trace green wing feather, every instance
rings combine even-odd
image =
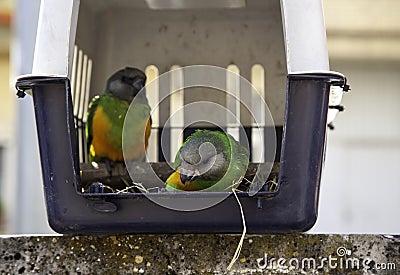
[[[100,96],[95,96],[90,103],[88,108],[86,126],[86,131],[87,151],[89,155],[90,153],[90,148],[93,138],[93,128],[92,130],[93,124],[93,120],[94,114],[96,110],[99,105],[100,101]]]

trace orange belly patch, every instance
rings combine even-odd
[[[104,112],[102,107],[98,107],[94,115],[93,120],[93,138],[92,143],[90,147],[90,154],[96,158],[107,158],[114,162],[123,161],[123,157],[122,148],[112,143],[109,137],[111,130],[111,124]]]

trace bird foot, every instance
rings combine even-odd
[[[105,193],[105,189],[103,184],[98,182],[95,182],[91,184],[88,188],[88,193]]]
[[[104,161],[109,177],[112,177],[114,168],[115,168],[115,163],[113,161],[106,159]]]

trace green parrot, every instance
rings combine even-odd
[[[151,120],[150,113],[151,109],[146,96],[145,91],[139,92],[145,86],[146,78],[145,74],[141,70],[134,68],[127,67],[114,73],[107,81],[106,87],[102,94],[93,98],[89,106],[87,116],[86,132],[88,151],[88,158],[90,162],[124,162],[124,157],[128,160],[143,160],[145,155],[151,130]],[[125,117],[129,107],[134,99],[129,115],[134,115],[135,120],[129,119],[125,125],[125,130],[130,138],[124,146],[125,150],[123,153],[122,138]]]
[[[230,135],[220,131],[198,130],[187,138],[177,153],[174,164],[175,171],[170,175],[166,181],[166,190],[171,191],[177,190],[190,191],[197,191],[207,189],[207,191],[228,192],[239,184],[246,172],[249,162],[249,153],[247,149],[241,145]]]

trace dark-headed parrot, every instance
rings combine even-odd
[[[244,176],[246,172],[249,162],[249,153],[247,149],[241,145],[230,135],[219,131],[202,130],[198,130],[187,138],[177,153],[174,164],[175,173],[174,171],[166,181],[166,189],[170,191],[178,190],[189,191],[197,191],[207,189],[207,191],[228,192],[238,185]]]
[[[141,70],[134,68],[127,67],[116,72],[108,79],[106,87],[102,94],[93,98],[89,106],[87,117],[86,131],[88,148],[88,157],[90,162],[123,162],[124,158],[128,160],[143,160],[148,143],[151,127],[150,107],[146,96],[145,91],[140,92],[145,85],[146,79],[145,75]],[[124,145],[125,151],[123,154],[122,140],[122,136],[125,118],[129,107],[133,103],[130,111],[135,117],[135,121],[129,120],[125,125],[125,131],[128,131],[129,140]]]

